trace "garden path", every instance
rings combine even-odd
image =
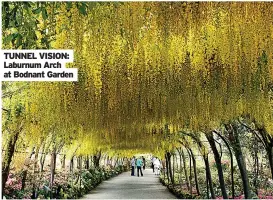
[[[119,175],[118,176],[102,182],[98,187],[94,189],[88,194],[83,197],[83,199],[176,199],[176,197],[168,191],[168,189],[162,185],[159,181],[159,177],[155,176],[151,169],[146,169],[143,172],[144,177],[131,176],[129,172],[125,172]]]

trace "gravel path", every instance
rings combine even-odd
[[[158,177],[153,174],[152,169],[147,169],[143,171],[144,177],[130,176],[130,172],[126,172],[119,175],[118,176],[102,182],[98,187],[94,189],[88,194],[83,197],[83,199],[176,199],[176,197],[168,191],[168,189],[161,184]]]

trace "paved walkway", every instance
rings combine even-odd
[[[83,197],[83,199],[176,199],[176,197],[168,191],[168,189],[161,184],[158,177],[153,174],[152,169],[147,169],[143,171],[144,177],[130,176],[130,172],[126,172],[119,175],[118,176],[102,182],[98,187],[94,189],[88,194]]]

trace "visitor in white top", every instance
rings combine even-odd
[[[156,157],[155,161],[154,161],[155,175],[160,175],[160,168],[161,164],[158,158]]]

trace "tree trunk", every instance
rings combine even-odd
[[[43,149],[41,155],[40,162],[40,167],[41,165],[40,169],[40,172],[43,172],[44,165],[46,157],[49,151],[49,148],[51,144],[52,140],[48,143],[48,144],[47,146],[45,141],[43,148],[41,149]]]
[[[206,189],[207,199],[209,199],[210,198],[209,193],[210,189],[209,191],[209,182],[206,174]]]
[[[182,169],[183,171],[182,166],[182,160],[181,147],[179,148],[177,148],[177,150],[179,154],[179,182],[181,188],[182,186]]]
[[[166,174],[166,155],[164,160],[165,164],[165,166],[162,161],[162,163],[163,167],[162,165],[163,169],[163,177],[165,182]]]
[[[236,149],[235,155],[240,172],[243,184],[244,191],[245,197],[246,199],[250,199],[251,197],[250,184],[249,186],[248,174],[247,172],[245,163],[244,158],[241,151],[239,150],[237,151]]]
[[[189,162],[190,172],[189,179],[190,191],[191,196],[192,194],[192,159],[190,158],[192,158],[189,150],[187,149],[186,149],[188,153],[189,158]]]
[[[194,173],[195,183],[197,194],[200,195],[199,185],[197,175],[197,174],[196,159],[195,159],[192,149],[189,148],[189,150],[191,154],[193,163]]]
[[[209,163],[208,159],[208,155],[204,155],[203,158],[205,163],[206,171],[206,178],[208,182],[209,187],[211,195],[211,198],[214,199],[216,198],[213,188],[213,184],[211,174]]]
[[[78,156],[77,159],[77,169],[80,169],[80,164],[81,156]]]
[[[79,156],[79,165],[78,163],[80,174],[79,172],[80,185],[80,189],[81,187],[81,180],[82,166],[82,156]]]
[[[173,167],[172,165],[173,171],[172,173],[173,177],[173,184],[175,184],[175,177],[174,179],[175,175],[175,154],[173,154]]]
[[[104,158],[104,165],[107,166],[108,160],[108,156],[105,155]]]
[[[37,171],[38,165],[39,150],[41,147],[41,142],[38,148],[36,148],[36,149],[34,157],[34,165],[33,172],[35,175],[35,171]]]
[[[233,129],[227,129],[229,134],[229,138],[231,142],[235,156],[240,172],[243,184],[245,198],[247,199],[251,199],[251,191],[249,182],[248,175],[244,158],[242,151],[240,142],[239,138],[239,134],[236,125],[231,124],[231,128]]]
[[[43,172],[44,171],[43,167],[44,169],[44,165],[46,157],[47,154],[45,153],[41,156],[40,161],[41,168],[40,166],[40,172]]]
[[[65,169],[65,165],[66,155],[64,153],[62,163],[62,169]]]
[[[255,174],[254,178],[254,182],[255,192],[257,196],[258,194],[258,181],[259,171],[259,167],[258,152],[258,146],[257,139],[255,143],[254,154],[254,174]]]
[[[51,154],[51,158],[50,171],[50,184],[51,194],[52,196],[52,191],[54,180],[56,165],[56,156],[57,158],[56,153],[56,149],[55,146]]]
[[[100,151],[95,155],[93,157],[94,167],[97,168],[99,168],[100,161],[101,155],[101,151]]]
[[[85,167],[87,169],[89,169],[89,156],[86,156],[86,159],[85,164],[86,162]]]
[[[269,161],[269,165],[271,170],[271,177],[273,180],[273,150],[272,146],[268,148],[267,147],[267,151],[266,149]]]
[[[169,170],[170,180],[171,180],[171,184],[174,184],[173,176],[172,172],[171,161],[171,153],[169,152],[167,152],[168,165],[170,165],[166,167],[170,168],[167,170]]]
[[[224,179],[223,171],[221,163],[221,159],[218,151],[213,137],[213,133],[211,132],[210,132],[206,134],[206,137],[210,145],[213,152],[216,165],[218,171],[218,175],[220,186],[222,193],[224,199],[228,199],[228,195],[226,191]]]
[[[186,181],[186,185],[189,192],[190,191],[189,180],[187,168],[186,163],[185,153],[184,155],[183,147],[181,150],[183,164],[185,176]]]
[[[182,158],[181,151],[178,149],[177,148],[179,155],[179,182],[181,188],[182,186]]]
[[[22,183],[21,190],[24,190],[25,188],[25,184],[27,176],[28,169],[31,163],[30,162],[32,156],[35,152],[34,151],[34,147],[30,154],[27,158],[24,163],[22,174]]]
[[[70,161],[70,171],[72,174],[74,167],[74,156],[73,156]]]
[[[169,180],[169,167],[168,169],[169,165],[169,162],[168,157],[166,152],[165,156],[166,164],[166,173],[168,181],[168,185],[170,181]]]
[[[273,157],[272,153],[273,149],[273,136],[272,136],[266,131],[264,126],[260,127],[254,120],[254,122],[257,128],[257,132],[256,131],[245,124],[240,122],[240,124],[241,124],[249,130],[253,132],[256,136],[257,138],[263,145],[265,147],[269,162],[269,166],[271,171],[271,177],[273,180]],[[261,173],[262,171],[262,161],[261,163]],[[258,131],[259,134],[257,134]]]
[[[235,196],[235,191],[234,176],[234,169],[233,165],[234,167],[233,160],[233,155],[232,151],[228,142],[221,134],[216,131],[213,132],[215,133],[223,140],[225,144],[228,149],[230,155],[231,167],[231,176],[232,192],[232,197],[234,200]]]
[[[9,175],[10,165],[13,156],[15,151],[15,146],[18,139],[19,133],[22,131],[20,130],[19,130],[15,132],[15,134],[10,136],[7,145],[6,151],[3,159],[2,170],[2,195],[3,195],[5,187],[5,185]]]
[[[35,173],[40,171],[38,169],[39,167],[38,163],[39,151],[42,145],[43,141],[43,140],[42,138],[40,144],[39,142],[39,147],[36,149],[34,157],[34,162],[33,171],[34,179],[38,178],[37,177],[37,173]],[[35,193],[36,189],[36,182],[33,182],[32,184],[32,188],[33,194],[34,196],[33,195],[34,199],[36,197]]]

